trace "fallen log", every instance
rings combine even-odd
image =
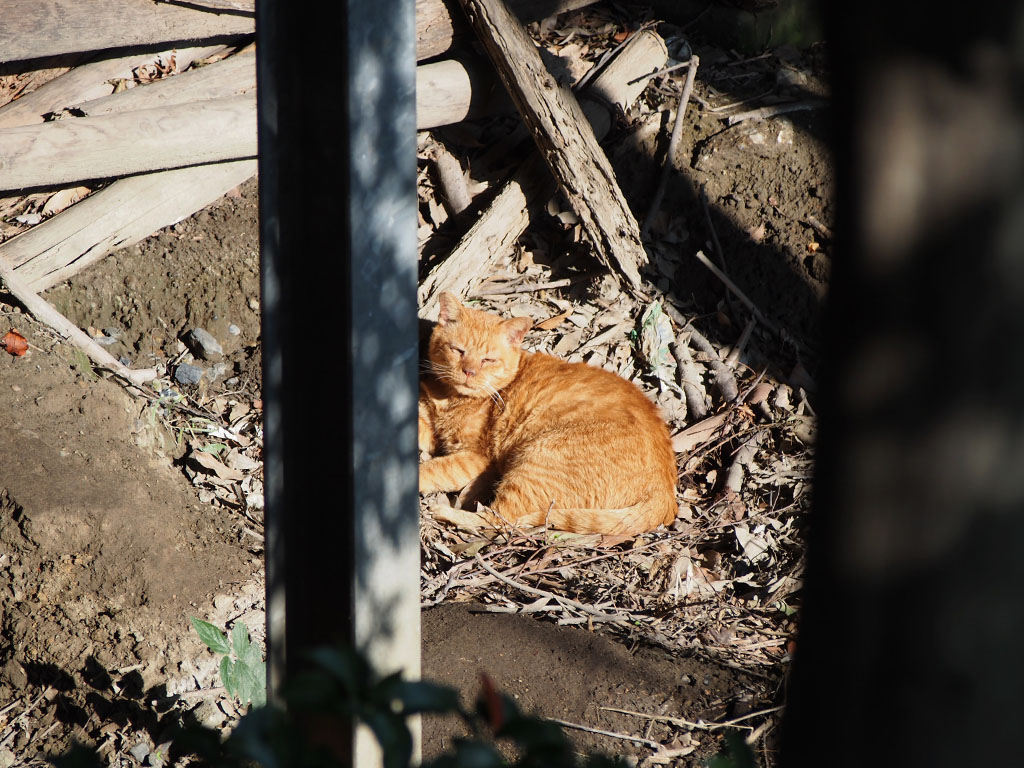
[[[63,185],[83,181],[256,156],[256,105],[254,94],[188,104],[100,116],[61,120],[34,126],[9,128],[0,131],[0,191]]]
[[[0,25],[0,63],[64,55],[78,52],[204,40],[227,36],[254,33],[253,14],[241,12],[218,13],[210,2],[178,5],[140,2],[133,0],[7,0],[4,4],[4,23]],[[468,33],[468,27],[455,0],[416,0],[417,61],[438,56],[453,48],[457,38]],[[560,13],[593,4],[597,0],[512,0],[511,8],[523,22],[535,21]]]
[[[256,88],[255,50],[250,50],[224,59],[215,63],[114,94],[86,101],[69,103],[70,108],[90,116],[170,106],[233,96],[248,93]]]
[[[257,172],[256,160],[251,159],[201,166],[191,167],[121,179],[50,219],[0,245],[0,259],[9,264],[32,291],[41,292],[101,259],[114,249],[129,246],[203,208]]]
[[[58,56],[77,52],[156,45],[215,40],[228,36],[254,34],[254,15],[234,13],[217,13],[181,5],[123,0],[4,0],[3,22],[0,26],[0,63]]]
[[[113,87],[108,81],[119,78],[130,78],[133,69],[153,61],[160,55],[150,52],[88,62],[75,68],[0,108],[0,128],[43,123],[48,114],[55,113],[71,105],[109,95]],[[206,46],[180,49],[174,52],[177,67],[184,70],[192,61],[207,57],[224,46]]]
[[[597,259],[614,273],[622,273],[636,293],[644,292],[638,268],[647,263],[639,226],[617,184],[614,172],[575,96],[549,73],[535,45],[522,26],[501,0],[460,0],[474,29],[524,120],[559,186],[576,215]]]
[[[417,129],[422,130],[456,123],[468,118],[505,111],[511,111],[513,107],[506,94],[494,76],[493,71],[481,61],[465,58],[447,60],[419,65],[416,74],[416,107]]]
[[[416,0],[417,61],[422,61],[442,54],[455,47],[457,38],[470,34],[470,29],[456,0]],[[597,0],[509,0],[509,7],[523,23],[527,23],[593,4]]]
[[[424,279],[419,288],[420,317],[436,321],[439,295],[443,290],[466,296],[472,285],[488,273],[496,260],[506,254],[529,224],[531,206],[553,194],[555,185],[539,157],[535,156],[521,166],[447,257]],[[652,30],[644,30],[633,35],[605,68],[595,76],[580,97],[585,112],[599,138],[608,131],[615,113],[629,108],[646,86],[647,76],[662,68],[667,59],[667,49],[661,37]]]

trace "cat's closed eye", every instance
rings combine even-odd
[[[465,350],[456,346],[457,345],[449,344],[448,346],[450,350],[456,353],[461,356],[465,354]]]
[[[492,358],[482,358],[481,360],[481,364],[485,365],[494,363],[496,360]]]

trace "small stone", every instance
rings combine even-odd
[[[144,761],[146,757],[150,754],[150,750],[148,746],[145,742],[139,742],[128,751],[140,764]]]
[[[182,363],[176,368],[174,376],[177,382],[185,386],[189,386],[198,384],[202,378],[204,372],[201,367],[186,363]]]
[[[16,758],[15,754],[10,749],[4,748],[0,748],[0,768],[9,768],[14,765]]]
[[[228,326],[228,332],[232,335],[238,336],[241,332],[239,327],[233,323]]]
[[[248,301],[248,305],[251,310],[256,311],[259,309],[259,301],[256,297],[251,297]]]
[[[22,665],[12,658],[5,664],[0,672],[0,678],[7,682],[14,688],[18,690],[25,688],[28,684],[28,679],[27,674]]]
[[[223,350],[220,344],[210,333],[203,329],[196,327],[189,333],[187,341],[194,354],[200,359],[211,360],[217,359],[223,355]]]

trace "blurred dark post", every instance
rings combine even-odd
[[[419,551],[415,419],[417,391],[415,80],[414,0],[356,0],[310,5],[258,0],[257,12],[266,500],[269,670],[271,696],[279,694],[282,681],[304,663],[303,652],[319,644],[353,643],[367,650],[378,671],[419,673]],[[355,754],[364,755],[357,735]]]
[[[830,4],[840,208],[828,330],[832,363],[824,391],[805,603],[784,720],[781,766],[976,766],[1021,764],[1024,604],[1024,283],[1024,18],[1021,3],[986,0],[944,9],[869,0]]]

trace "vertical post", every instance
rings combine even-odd
[[[920,13],[909,4],[867,0],[826,5],[831,20],[839,208],[827,348],[832,362],[822,383],[821,425],[804,603],[783,724],[780,764],[792,768],[877,764],[939,768],[1017,764],[1020,759],[1020,694],[1024,684],[1024,608],[1019,593],[1024,574],[1024,359],[1019,350],[1024,333],[1024,66],[1024,4],[981,0],[959,17]],[[941,42],[953,36],[958,42],[953,56]]]
[[[322,644],[352,643],[365,650],[379,672],[419,673],[419,550],[415,424],[417,366],[415,140],[415,33],[413,0],[348,1],[309,7],[271,0],[258,0],[257,12],[266,498],[267,502],[268,684],[273,698],[287,675],[302,665],[304,650]],[[336,746],[369,766],[361,735],[355,742]]]

